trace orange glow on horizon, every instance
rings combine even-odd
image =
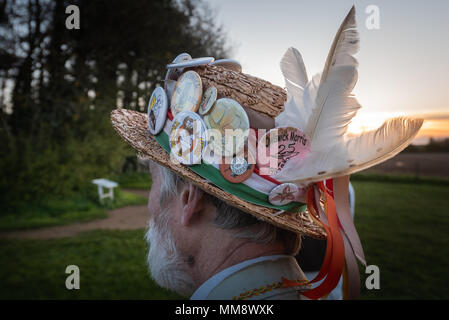
[[[426,136],[430,137],[439,138],[449,137],[449,119],[439,119],[437,120],[426,120],[423,125],[423,126],[418,134],[418,136]]]
[[[440,113],[417,115],[406,115],[398,113],[384,113],[380,112],[378,113],[361,113],[355,116],[348,128],[349,133],[357,134],[362,132],[376,129],[387,119],[400,116],[407,116],[423,118],[424,119],[424,123],[421,129],[418,133],[415,139],[418,142],[423,143],[424,140],[430,138],[430,137],[438,139],[449,137],[449,114],[445,113]]]

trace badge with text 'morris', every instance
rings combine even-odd
[[[298,162],[302,161],[310,152],[310,140],[302,131],[297,128],[291,127],[282,127],[269,130],[259,141],[257,163],[261,173],[265,175],[274,175],[283,169],[287,162],[293,161]]]

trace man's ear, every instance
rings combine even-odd
[[[186,226],[190,224],[194,218],[194,214],[196,214],[202,209],[203,205],[201,201],[205,193],[199,188],[189,183],[188,187],[183,189],[181,193],[181,198],[183,211],[181,221],[182,225]]]

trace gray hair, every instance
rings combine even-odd
[[[212,195],[205,193],[208,200],[215,206],[217,214],[214,220],[214,224],[218,228],[230,230],[233,232],[233,237],[241,239],[246,239],[252,242],[266,244],[270,244],[280,240],[284,242],[287,251],[291,254],[297,254],[300,247],[300,237],[296,234],[280,228],[266,222],[260,220],[255,217],[229,205],[223,201]],[[185,182],[180,176],[176,175],[169,170],[162,166],[158,165],[160,171],[161,183],[160,198],[161,204],[167,203],[172,197],[177,195],[180,187]]]

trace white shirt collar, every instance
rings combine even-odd
[[[227,268],[221,271],[210,278],[203,283],[193,294],[190,298],[190,300],[205,300],[211,291],[221,282],[228,277],[237,272],[251,265],[264,261],[273,260],[271,261],[277,260],[283,258],[288,258],[292,256],[286,255],[272,255],[270,256],[264,256],[253,259],[247,260],[240,263]]]

